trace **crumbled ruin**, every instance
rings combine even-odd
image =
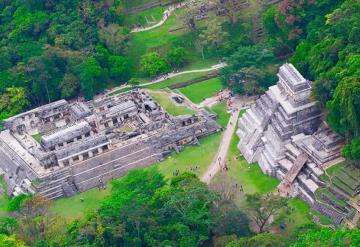
[[[305,200],[316,210],[332,219],[335,223],[340,224],[354,211],[352,205],[347,202],[343,205],[338,205],[337,198],[341,201],[350,201],[350,195],[344,195],[340,187],[328,191],[331,195],[324,200],[320,200],[317,192],[328,187],[328,183],[323,178],[325,169],[343,160],[340,156],[341,148],[343,144],[343,138],[332,131],[328,127],[322,120],[322,113],[315,102],[310,101],[311,82],[307,80],[290,64],[285,64],[279,68],[278,76],[279,80],[276,85],[270,87],[242,116],[239,120],[239,128],[237,132],[240,139],[238,146],[244,157],[249,163],[258,162],[263,172],[282,180],[277,190],[281,195],[290,197],[298,195]],[[355,181],[350,186],[347,178],[338,183],[356,189],[360,185],[360,181]]]
[[[175,117],[170,115],[144,91],[137,89],[125,94],[101,97],[92,101],[70,103],[65,100],[57,101],[7,119],[4,124],[5,130],[0,133],[0,167],[3,171],[9,195],[17,195],[23,193],[37,193],[52,199],[64,196],[70,196],[97,186],[103,186],[106,181],[122,176],[131,168],[141,167],[149,165],[159,161],[174,150],[179,153],[185,144],[198,144],[198,138],[222,130],[215,120],[215,116],[201,110],[197,115],[187,115]]]

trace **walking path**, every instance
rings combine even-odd
[[[234,132],[236,127],[236,123],[238,119],[240,111],[240,108],[236,108],[232,113],[225,131],[222,138],[220,146],[218,150],[218,152],[209,168],[201,178],[201,182],[202,181],[208,184],[210,183],[212,177],[221,169],[225,167],[225,163],[232,136]]]
[[[205,69],[190,70],[176,73],[170,73],[152,81],[145,83],[140,84],[139,86],[142,87],[153,84],[161,82],[171,78],[186,74],[195,73],[209,72],[223,68],[226,66],[226,63],[220,63],[215,65],[214,65],[209,68]],[[132,85],[121,85],[123,86],[116,87],[105,93],[105,95],[107,95],[111,94],[116,91],[119,90],[132,87]]]
[[[147,27],[138,27],[131,30],[131,33],[134,33],[147,31],[153,29],[154,29],[163,25],[167,20],[170,16],[175,10],[184,6],[188,3],[187,2],[183,2],[175,5],[173,5],[166,9],[163,13],[163,17],[161,21],[151,26]]]

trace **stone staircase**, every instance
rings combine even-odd
[[[74,183],[80,192],[99,185],[100,181],[104,183],[109,180],[119,177],[127,172],[131,168],[147,166],[160,160],[162,156],[159,154],[155,153],[152,147],[141,142],[137,143],[134,143],[113,149],[99,156],[96,156],[83,162],[79,163],[72,168],[74,174],[73,179]]]
[[[290,169],[286,174],[284,178],[278,187],[280,195],[281,195],[285,196],[290,194],[292,189],[292,185],[295,179],[298,175],[306,163],[308,159],[308,155],[307,154],[302,152],[297,156],[295,161]]]
[[[64,169],[50,176],[42,181],[41,181],[40,185],[36,186],[36,190],[38,194],[52,200],[60,197],[65,196],[64,189],[64,184],[68,184],[71,179],[72,175],[70,170],[68,169]]]

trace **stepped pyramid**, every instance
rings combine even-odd
[[[315,192],[320,188],[326,188],[326,183],[319,178],[329,165],[337,163],[341,160],[340,153],[343,142],[343,138],[331,131],[325,123],[321,124],[321,112],[315,102],[310,102],[311,82],[307,80],[290,64],[283,64],[277,74],[279,79],[276,85],[272,86],[242,116],[239,120],[239,126],[237,133],[240,139],[238,147],[249,163],[258,162],[263,172],[271,176],[276,177],[282,181],[278,187],[279,195],[290,197],[298,195],[310,204],[312,208],[331,219],[337,224],[341,224],[352,210],[350,206],[340,206],[329,200],[328,204],[318,199]]]
[[[277,173],[278,167],[278,161],[285,157],[285,145],[291,142],[291,137],[298,134],[302,133],[306,135],[311,135],[317,130],[321,120],[321,113],[315,102],[311,102],[309,99],[311,91],[311,82],[303,78],[293,65],[288,63],[281,66],[277,75],[279,79],[276,85],[270,87],[267,92],[258,99],[255,103],[239,120],[239,128],[237,132],[240,139],[238,147],[243,154],[245,158],[249,163],[258,162],[263,172],[269,175],[279,177]]]

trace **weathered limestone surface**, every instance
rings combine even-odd
[[[174,117],[170,115],[143,90],[135,90],[130,93],[103,97],[87,102],[79,102],[69,103],[63,100],[40,107],[13,117],[5,121],[5,130],[0,133],[0,167],[4,172],[5,181],[7,182],[9,195],[17,195],[23,193],[38,193],[52,199],[64,196],[70,196],[80,191],[84,191],[96,186],[102,186],[107,180],[119,177],[127,172],[131,168],[147,166],[162,159],[173,150],[179,152],[185,144],[198,144],[198,138],[221,130],[212,115],[200,111],[198,115]],[[34,139],[33,135],[41,135],[40,144]]]
[[[328,128],[325,123],[321,124],[321,112],[314,102],[310,102],[311,82],[303,78],[301,74],[290,64],[284,64],[279,70],[277,84],[269,88],[239,120],[239,128],[237,132],[240,139],[238,147],[249,163],[258,162],[263,172],[282,180],[277,191],[284,196],[292,196],[299,195],[318,211],[334,220],[334,222],[340,224],[351,210],[345,209],[340,211],[331,206],[316,200],[315,191],[320,187],[324,187],[325,183],[318,178],[325,172],[323,166],[339,158],[343,139]]]

